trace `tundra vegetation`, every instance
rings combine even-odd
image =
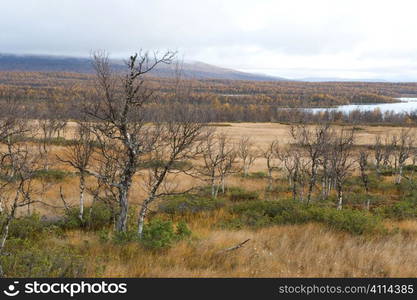
[[[194,90],[211,84],[182,80],[179,71],[175,80],[170,80],[166,90],[154,87],[167,81],[150,78],[147,74],[160,64],[173,63],[175,53],[167,52],[161,55],[141,52],[128,58],[125,72],[114,72],[105,53],[96,53],[93,58],[96,74],[95,81],[86,75],[88,94],[83,86],[78,93],[89,96],[75,106],[72,120],[65,112],[69,104],[55,99],[41,117],[36,115],[22,95],[11,97],[11,91],[2,86],[5,104],[0,114],[0,272],[4,277],[157,276],[169,277],[196,276],[263,276],[415,276],[417,263],[415,256],[417,242],[417,136],[411,120],[408,127],[360,127],[350,124],[339,125],[324,119],[312,119],[272,128],[266,142],[249,133],[255,124],[244,124],[238,133],[235,125],[211,123],[214,119],[198,105]],[[368,85],[374,89],[394,92],[396,85]],[[346,98],[352,82],[336,87]],[[281,83],[289,88],[300,89],[297,84]],[[253,86],[244,82],[239,84],[248,90]],[[260,87],[274,88],[260,82]],[[81,74],[73,80],[84,80]]]

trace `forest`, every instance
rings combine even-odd
[[[369,112],[355,111],[348,114],[333,111],[320,113],[313,113],[300,108],[325,107],[334,107],[339,105],[350,104],[388,103],[395,102],[397,97],[412,97],[416,95],[417,83],[383,83],[361,82],[311,82],[281,81],[269,82],[228,80],[201,80],[181,79],[181,88],[188,96],[178,99],[175,91],[178,87],[177,77],[174,72],[172,78],[159,78],[145,74],[147,87],[158,93],[157,104],[150,105],[146,104],[144,108],[148,110],[150,118],[159,112],[160,106],[175,102],[181,101],[182,105],[186,105],[202,112],[213,122],[279,122],[283,123],[303,121],[313,123],[318,122],[374,124],[384,123],[391,124],[414,123],[415,116],[413,112],[407,115],[392,112],[382,113],[378,111]],[[21,102],[26,113],[30,113],[30,117],[34,119],[44,118],[46,114],[51,114],[57,118],[72,119],[82,119],[81,109],[82,103],[94,101],[95,93],[95,76],[90,74],[46,72],[0,72],[0,101],[17,101]]]
[[[230,99],[244,107],[239,98],[218,95],[237,92],[225,82],[206,82],[184,81],[179,77],[169,80],[166,88],[158,92],[163,81],[146,76],[157,65],[171,62],[175,54],[168,52],[158,58],[138,53],[130,57],[122,74],[113,72],[106,54],[96,53],[94,57],[95,76],[66,74],[16,73],[2,73],[2,97],[5,104],[0,115],[0,274],[4,277],[280,277],[409,277],[415,275],[417,235],[417,207],[415,186],[417,182],[417,131],[411,121],[400,126],[368,126],[313,118],[289,123],[234,123],[227,119],[217,124],[193,97],[200,97],[212,105],[223,105],[219,99]],[[238,82],[233,84],[261,98],[275,94],[277,105],[283,105],[278,96],[293,89],[293,99],[299,97],[311,105],[310,93],[326,92],[339,101],[348,101],[349,89],[356,91],[352,99],[371,101],[381,97],[387,101],[411,91],[413,84],[357,83],[254,83]],[[189,84],[202,85],[196,93]],[[364,120],[371,123],[372,114]]]

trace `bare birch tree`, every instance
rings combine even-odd
[[[377,175],[380,175],[381,171],[381,163],[383,162],[384,154],[383,147],[380,134],[375,136],[374,144],[372,145],[372,149],[374,153],[375,163],[375,167]]]
[[[242,160],[243,166],[243,173],[245,177],[248,175],[249,171],[250,168],[258,157],[258,152],[254,149],[254,145],[250,137],[245,136],[240,139],[238,145],[237,150],[239,158]]]
[[[305,125],[292,126],[290,129],[290,133],[296,146],[304,150],[305,154],[309,161],[309,165],[308,170],[309,180],[307,188],[307,203],[309,203],[311,199],[314,187],[315,187],[318,177],[318,169],[320,165],[320,159],[323,153],[326,148],[327,142],[329,138],[330,129],[331,129],[329,124],[322,124],[315,127],[309,127]]]
[[[146,215],[150,205],[157,199],[172,194],[178,193],[178,184],[168,184],[167,179],[170,174],[176,174],[181,173],[186,174],[189,169],[185,166],[187,162],[195,159],[201,150],[201,145],[203,141],[205,125],[201,116],[192,111],[188,111],[185,107],[182,107],[178,104],[169,106],[169,114],[164,115],[164,120],[161,125],[161,131],[160,136],[153,150],[149,156],[150,162],[150,166],[146,183],[147,196],[140,208],[138,220],[138,235],[141,239]]]
[[[262,157],[265,159],[267,168],[268,176],[268,191],[272,190],[273,180],[273,172],[277,170],[280,167],[278,166],[280,154],[279,144],[278,140],[274,140],[267,145],[266,149],[259,151],[262,153]]]
[[[410,129],[401,129],[399,136],[398,136],[395,150],[394,155],[396,163],[396,167],[397,175],[395,183],[400,184],[403,176],[403,172],[404,166],[406,162],[410,157],[413,147],[414,142],[412,134]]]
[[[226,173],[221,174],[222,170],[226,170],[224,167],[228,160],[232,160],[229,157],[235,155],[235,151],[232,143],[228,137],[224,134],[212,134],[206,135],[202,146],[202,165],[199,166],[198,171],[199,175],[205,180],[209,182],[211,189],[211,196],[216,199],[219,189],[221,179],[222,175],[225,181]]]
[[[117,231],[122,232],[127,230],[127,223],[129,203],[129,194],[134,176],[137,172],[142,157],[151,151],[155,142],[159,135],[154,126],[146,126],[146,112],[144,108],[154,97],[154,91],[148,87],[144,75],[153,70],[158,65],[172,62],[175,54],[171,52],[167,52],[160,56],[140,52],[130,57],[126,63],[128,71],[122,75],[115,74],[112,70],[110,61],[106,54],[96,53],[93,57],[93,63],[97,76],[97,89],[98,95],[97,100],[86,108],[86,113],[95,121],[94,132],[98,141],[103,145],[109,146],[107,149],[118,148],[117,158],[108,156],[109,152],[104,147],[101,153],[104,157],[117,160],[121,168],[116,180],[110,184],[118,189],[119,213],[116,227]],[[100,177],[96,172],[88,172],[91,174]]]
[[[358,164],[359,166],[360,176],[361,180],[364,187],[365,193],[367,199],[366,200],[365,206],[368,211],[370,208],[369,186],[369,181],[368,168],[369,168],[368,164],[369,154],[367,151],[363,150],[359,152]]]
[[[63,157],[58,157],[59,160],[71,166],[78,171],[79,175],[79,219],[83,222],[84,208],[84,202],[86,185],[85,181],[87,174],[87,170],[89,166],[92,154],[93,154],[93,141],[91,133],[88,124],[78,124],[76,131],[75,139],[75,143],[66,147]]]
[[[332,174],[334,178],[336,187],[337,195],[337,209],[342,209],[343,205],[343,194],[345,181],[352,169],[354,163],[354,159],[352,159],[352,150],[354,143],[354,130],[341,130],[332,138],[332,149],[330,161],[331,162]]]

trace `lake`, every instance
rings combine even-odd
[[[356,110],[365,111],[372,111],[378,109],[383,113],[388,111],[392,111],[396,113],[400,113],[409,112],[417,110],[417,98],[396,98],[402,101],[401,102],[393,103],[370,104],[358,105],[354,104],[350,105],[343,105],[333,108],[312,108],[306,110],[313,112],[320,112],[329,110],[332,111],[340,111],[346,113]]]

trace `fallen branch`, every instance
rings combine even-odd
[[[218,252],[219,253],[227,252],[236,250],[242,247],[248,242],[251,240],[249,239],[246,240],[232,247],[224,249]]]

